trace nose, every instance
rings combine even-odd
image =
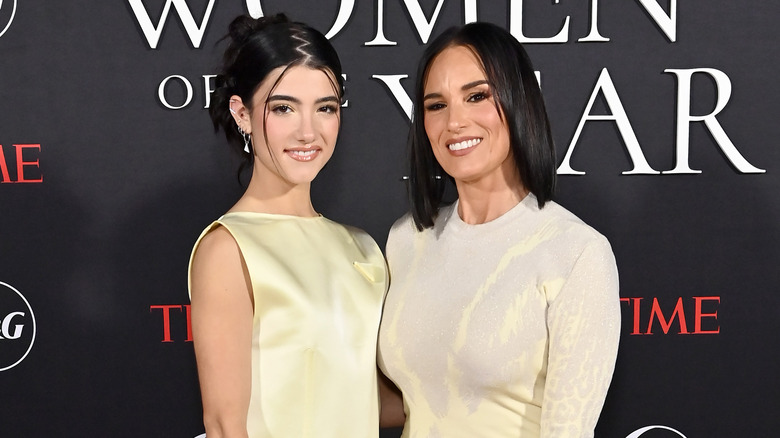
[[[316,135],[316,123],[314,119],[313,115],[307,114],[302,114],[297,132],[297,139],[301,142],[306,144],[314,142]]]
[[[455,103],[450,103],[447,108],[448,112],[447,127],[449,131],[453,132],[457,132],[465,126],[466,122],[464,115],[464,109],[461,104]]]

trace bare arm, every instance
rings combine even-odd
[[[247,438],[246,422],[251,389],[251,350],[253,305],[248,272],[235,240],[225,228],[219,226],[202,239],[193,259],[191,271],[191,291],[192,331],[203,405],[204,424],[208,438]]]
[[[378,373],[380,404],[380,428],[396,427],[403,426],[405,421],[405,415],[402,397],[400,390],[379,370]]]

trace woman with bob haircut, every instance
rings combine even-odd
[[[540,438],[592,437],[614,369],[618,345],[620,317],[617,268],[608,240],[551,199],[555,185],[556,155],[543,99],[531,62],[521,44],[505,30],[488,23],[474,23],[447,30],[428,46],[419,64],[410,137],[409,188],[411,212],[397,221],[391,229],[386,250],[392,281],[386,300],[380,329],[378,361],[381,369],[403,393],[403,411],[395,405],[391,394],[383,391],[383,425],[404,422],[403,437],[487,437]],[[444,205],[445,186],[454,183],[458,199],[450,205]]]
[[[343,100],[342,68],[336,52],[323,34],[304,24],[290,21],[283,15],[257,19],[241,15],[230,24],[222,71],[218,76],[210,110],[215,129],[221,129],[252,174],[245,192],[232,208],[203,231],[191,253],[189,277],[192,334],[202,396],[204,424],[208,438],[333,437],[378,437],[378,399],[376,357],[376,338],[387,281],[386,266],[381,251],[368,233],[327,220],[313,208],[310,195],[311,182],[333,154],[340,125],[340,106]]]

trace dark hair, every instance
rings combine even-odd
[[[337,82],[333,86],[338,98],[343,101],[343,80],[340,60],[334,48],[322,33],[305,24],[290,21],[283,13],[271,16],[254,19],[245,15],[239,16],[230,23],[228,34],[222,39],[229,39],[229,44],[224,53],[221,71],[216,78],[209,112],[216,131],[222,129],[231,147],[241,155],[242,161],[239,171],[239,177],[244,168],[251,166],[254,159],[254,153],[243,153],[244,141],[229,110],[229,98],[235,94],[240,97],[247,108],[252,111],[252,97],[270,72],[279,67],[285,67],[284,71],[273,85],[272,90],[279,83],[288,69],[294,66],[304,66],[331,73]]]
[[[426,48],[418,67],[412,119],[408,142],[409,150],[409,195],[411,210],[416,227],[421,230],[432,226],[440,208],[447,183],[454,181],[444,171],[433,154],[431,144],[425,131],[423,101],[425,83],[431,65],[436,56],[449,47],[462,46],[471,50],[480,61],[496,104],[496,110],[505,117],[508,128],[511,152],[523,186],[536,196],[540,208],[551,199],[555,187],[556,171],[556,157],[549,123],[542,95],[530,59],[521,44],[507,31],[495,25],[487,23],[471,23],[463,26],[450,28],[437,38]]]

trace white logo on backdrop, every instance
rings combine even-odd
[[[127,0],[151,49],[156,49],[172,7],[178,16],[190,41],[194,48],[200,48],[204,34],[209,23],[215,2],[215,0],[209,0],[201,22],[197,23],[194,14],[185,0],[167,0],[163,7],[158,23],[154,24],[142,0]],[[346,25],[351,15],[355,5],[355,0],[341,0],[336,20],[326,35],[329,39],[339,33]],[[250,16],[257,18],[264,16],[261,0],[245,0],[246,7]],[[413,15],[416,24],[418,19]]]
[[[2,37],[8,29],[13,21],[15,14],[16,10],[17,2],[16,0],[0,0],[0,28],[2,28],[0,31],[0,37]],[[10,8],[10,15],[7,24],[3,26],[4,17],[8,15],[8,11]]]
[[[678,436],[684,438],[688,438],[684,434],[670,427],[658,425],[651,425],[653,426],[648,426],[638,429],[630,434],[625,438],[638,438],[642,436],[646,432],[650,430],[656,429],[667,430],[673,432]]]
[[[206,28],[209,23],[215,0],[209,0],[200,25],[196,21],[187,0],[166,0],[157,25],[153,23],[151,17],[144,4],[144,0],[127,0],[151,49],[156,49],[169,14],[173,8],[184,28],[194,48],[200,47]],[[559,33],[551,37],[528,37],[523,34],[523,12],[522,1],[509,2],[509,31],[522,43],[567,43],[570,39],[570,16],[566,16]],[[668,15],[656,0],[637,0],[670,42],[676,42],[677,20],[677,0],[670,0]],[[412,21],[423,44],[427,44],[445,0],[438,0],[431,18],[427,18],[421,5],[421,0],[403,0],[403,5]],[[339,0],[339,8],[335,21],[325,36],[329,39],[338,34],[346,25],[353,13],[356,0]],[[384,0],[377,0],[377,33],[373,40],[366,42],[365,46],[375,46],[398,45],[395,41],[389,40],[384,34]],[[577,40],[581,42],[606,42],[611,40],[598,33],[598,2],[594,1],[591,6],[590,17],[591,29],[588,35]],[[478,0],[463,0],[464,23],[478,21],[477,4]],[[263,8],[261,0],[244,0],[248,14],[256,19],[264,15]],[[559,5],[559,0],[554,2]]]
[[[183,26],[194,48],[199,48],[212,12],[215,0],[209,0],[207,7],[200,25],[196,21],[185,0],[168,0],[165,4],[156,27],[152,22],[151,18],[144,5],[142,0],[129,0],[129,3],[141,29],[151,49],[156,49],[163,30],[172,6],[176,11]]]
[[[25,351],[17,355],[20,357],[15,361],[9,364],[6,364],[17,357],[12,357],[7,362],[5,356],[0,364],[0,371],[9,370],[24,360],[32,348],[36,334],[36,324],[34,315],[31,307],[28,301],[17,289],[6,283],[0,281],[0,291],[3,299],[0,303],[0,343],[5,343],[26,342],[27,334],[31,332],[29,336],[29,344],[26,349],[22,347],[14,346],[13,351],[18,352]],[[10,308],[2,306],[2,304],[10,305]],[[5,311],[10,311],[6,316]],[[25,307],[27,308],[22,308],[22,302]],[[0,344],[1,347],[6,345]],[[10,299],[6,298],[10,295]]]

